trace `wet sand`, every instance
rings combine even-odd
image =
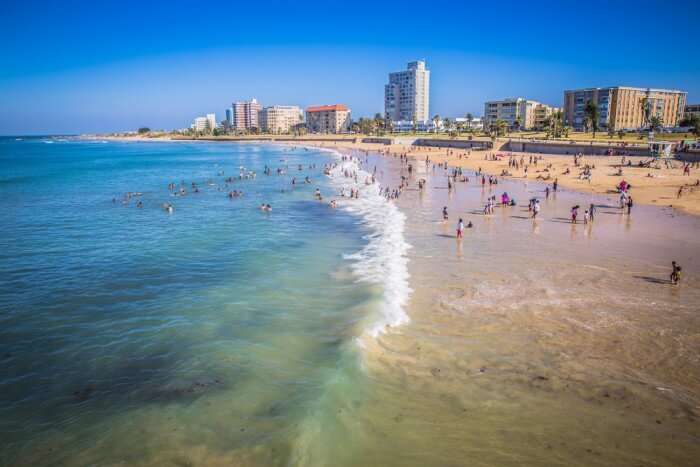
[[[377,465],[539,465],[692,466],[700,456],[700,257],[700,218],[665,208],[637,205],[629,216],[616,207],[616,198],[562,190],[545,200],[542,183],[502,180],[497,186],[482,188],[471,172],[468,183],[456,182],[450,192],[443,169],[425,170],[424,162],[411,161],[418,172],[397,204],[407,216],[412,297],[407,311],[412,322],[364,343],[367,348],[365,365],[376,383],[375,395],[357,416],[378,440],[365,450]],[[398,185],[398,158],[373,157],[368,165],[378,165],[383,184]],[[570,206],[597,204],[596,220],[586,226],[568,222]],[[481,214],[486,198],[505,191],[518,200],[518,207],[497,207],[494,215]],[[683,283],[677,287],[668,283],[671,259],[683,265]],[[530,219],[526,201],[535,195],[542,200],[542,210],[537,221]],[[474,223],[461,242],[455,238],[455,227],[459,216]],[[427,186],[421,193],[415,186],[416,178],[427,178]],[[450,221],[442,222],[441,207],[448,207]],[[398,452],[399,459],[382,456]]]

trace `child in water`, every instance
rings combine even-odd
[[[457,237],[458,239],[463,238],[464,224],[464,223],[461,217],[458,222],[457,229]]]
[[[448,207],[444,206],[442,211],[443,217],[444,220],[448,220],[448,213],[447,208]]]

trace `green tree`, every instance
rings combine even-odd
[[[149,133],[151,131],[150,128],[146,127],[142,127],[138,128],[138,134],[142,134]]]
[[[614,136],[616,132],[615,127],[613,123],[610,123],[607,127],[607,132],[610,139],[612,139]]]
[[[663,122],[661,118],[659,116],[653,115],[649,120],[649,126],[651,130],[656,131],[660,130],[663,126]]]
[[[467,113],[465,116],[466,120],[466,126],[468,130],[471,130],[472,121],[474,117],[473,116],[471,113]]]
[[[593,132],[593,137],[595,140],[596,133],[598,129],[599,115],[599,110],[597,104],[590,99],[586,104],[584,111],[589,124]]]
[[[435,114],[437,115],[434,115],[433,120],[432,118],[434,125],[434,130],[437,134],[439,122],[441,121],[439,114]]]
[[[374,120],[374,122],[375,130],[378,135],[384,131],[385,129],[385,121],[381,114],[379,113],[375,113]]]
[[[501,119],[499,119],[491,124],[490,130],[492,137],[496,137],[505,135],[508,127],[507,122]]]
[[[646,127],[649,125],[651,116],[651,102],[650,97],[646,96],[640,100],[640,105],[642,113],[642,127]]]

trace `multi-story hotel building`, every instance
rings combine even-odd
[[[217,127],[215,114],[208,114],[203,117],[196,117],[190,127],[193,130],[200,132],[213,131]]]
[[[207,118],[208,117],[198,117],[196,118],[195,118],[192,125],[191,126],[192,129],[196,131],[201,132],[209,130],[209,122]]]
[[[401,121],[424,122],[430,119],[429,112],[429,87],[430,71],[425,68],[425,61],[408,62],[407,71],[394,72],[389,74],[389,82],[385,87],[385,120],[394,122]]]
[[[288,133],[302,123],[302,112],[299,106],[288,106],[276,105],[262,109],[259,114],[259,119],[260,129],[266,132],[278,134]]]
[[[538,129],[543,127],[546,118],[559,109],[539,102],[518,97],[519,98],[509,98],[498,101],[489,101],[485,103],[484,112],[484,128],[489,129],[497,120],[501,120],[505,121],[509,128],[518,128],[526,130]]]
[[[351,119],[350,117],[351,111],[347,106],[340,104],[330,105],[314,106],[306,108],[306,125],[309,131],[313,133],[340,133],[350,131]]]
[[[259,104],[255,98],[249,101],[241,101],[233,103],[233,120],[232,129],[239,131],[247,131],[259,128],[259,120],[258,122],[259,113],[262,108],[261,104]]]
[[[589,100],[597,104],[599,116],[598,123],[599,128],[613,128],[619,130],[638,130],[646,125],[645,117],[657,116],[661,119],[663,126],[676,126],[682,117],[685,107],[687,93],[679,90],[672,90],[645,88],[638,88],[617,86],[613,87],[570,90],[564,91],[564,115],[565,123],[576,130],[581,130],[585,127],[586,119],[585,109]]]
[[[207,123],[209,128],[208,129],[213,131],[213,130],[217,128],[217,126],[216,115],[213,113],[211,113],[206,115]]]

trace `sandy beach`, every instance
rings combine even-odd
[[[585,193],[616,196],[615,187],[623,180],[632,185],[631,194],[636,203],[676,208],[700,216],[700,168],[691,168],[690,175],[683,175],[683,162],[674,160],[668,168],[662,161],[649,167],[638,167],[639,162],[650,160],[644,157],[627,156],[624,162],[632,165],[622,167],[622,175],[618,175],[622,158],[618,156],[583,156],[576,167],[573,156],[482,150],[465,150],[396,144],[388,145],[356,142],[323,142],[316,145],[353,150],[373,151],[392,156],[404,154],[423,162],[427,156],[436,163],[447,162],[450,167],[460,167],[472,170],[480,169],[488,175],[525,180],[538,180],[551,183],[557,178],[559,186]],[[581,178],[580,174],[586,165],[591,167],[591,180]],[[515,158],[520,165],[519,169],[510,168],[508,162],[510,157]],[[536,165],[530,162],[530,157],[539,159]],[[679,198],[678,193],[681,186],[683,190]],[[506,170],[510,175],[503,175]]]
[[[447,186],[447,171],[422,162],[426,153],[436,162],[446,160],[434,150],[412,153],[413,176],[393,157],[370,157],[365,166],[369,172],[376,165],[382,185],[397,186],[401,175],[409,177],[409,187],[396,203],[406,215],[412,294],[407,310],[412,322],[363,342],[367,350],[365,365],[378,383],[375,396],[358,417],[374,428],[368,437],[375,436],[379,465],[421,465],[421,455],[437,452],[444,465],[459,465],[470,458],[470,465],[692,466],[700,455],[697,418],[700,414],[700,319],[696,305],[700,301],[698,217],[655,206],[638,206],[630,216],[615,206],[615,197],[594,193],[594,189],[562,190],[544,201],[545,183],[529,180],[503,180],[497,185],[483,188],[471,172],[468,182],[456,182],[450,191]],[[498,207],[493,215],[483,215],[482,207],[488,197],[504,192],[521,201],[536,196],[543,199],[542,217],[533,221],[526,205]],[[569,223],[569,208],[574,204],[598,206],[595,220],[587,225]],[[673,287],[668,280],[671,259],[684,263],[684,283]],[[459,217],[474,224],[462,240],[457,240],[454,229]],[[406,453],[402,459],[382,459],[380,445]],[[634,193],[663,192],[671,187],[653,184]],[[475,158],[462,159],[464,165],[486,166]],[[421,177],[427,180],[426,188],[418,190],[414,182]],[[604,168],[599,161],[599,183],[604,186]],[[449,211],[449,221],[442,221],[443,206]],[[345,150],[365,158],[363,152]]]

